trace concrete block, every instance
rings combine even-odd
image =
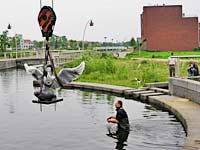
[[[137,99],[139,98],[141,94],[152,93],[154,93],[154,91],[141,91],[137,92],[133,92],[133,96],[136,100]]]
[[[141,100],[144,101],[148,100],[149,96],[155,96],[166,95],[163,93],[148,93],[144,94],[141,94],[140,97]]]
[[[175,83],[173,84],[175,85],[186,88],[188,85],[188,81],[184,79],[177,79]]]
[[[163,88],[168,87],[168,82],[159,82],[155,83],[149,83],[145,84],[146,87],[151,88],[155,87],[159,88]]]
[[[200,82],[195,83],[197,84],[196,90],[198,91],[196,92],[200,92]]]
[[[188,89],[190,90],[197,91],[197,81],[194,81],[190,80],[192,81],[188,81]]]
[[[186,92],[187,88],[176,86],[174,86],[173,95],[185,98],[187,94],[187,90]]]
[[[197,92],[197,94],[194,100],[196,103],[200,104],[200,92]]]
[[[162,93],[169,94],[169,90],[165,89],[157,88],[152,88],[149,90],[153,90],[153,91]]]

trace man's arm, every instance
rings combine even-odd
[[[116,123],[120,122],[116,119],[112,118],[110,119],[108,119],[107,122],[110,123]]]
[[[107,118],[107,122],[110,123],[118,123],[117,119],[116,121],[116,116],[111,116]]]
[[[107,118],[107,120],[110,119],[116,119],[116,116],[111,116]]]

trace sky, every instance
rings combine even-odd
[[[57,16],[57,20],[56,25],[54,30],[54,34],[61,36],[65,35],[69,39],[82,40],[84,28],[88,20],[92,19],[94,23],[93,27],[88,26],[86,32],[85,36],[85,40],[90,41],[104,41],[104,37],[107,37],[107,41],[114,39],[114,42],[119,41],[125,41],[130,40],[132,36],[135,38],[140,37],[140,15],[143,9],[143,6],[162,5],[183,5],[183,12],[187,16],[196,16],[200,17],[200,9],[198,9],[200,2],[199,0],[54,0],[54,9]],[[25,39],[38,40],[43,40],[37,20],[37,17],[40,10],[40,0],[0,0],[0,33],[4,30],[6,30],[9,23],[13,26],[9,33],[11,36],[17,33],[23,34]],[[51,0],[43,0],[43,5],[51,5]]]

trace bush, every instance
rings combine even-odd
[[[143,60],[142,59],[141,64],[148,64],[148,61],[147,60]]]
[[[169,76],[168,65],[164,62],[153,61],[141,60],[143,61],[137,60],[130,60],[114,59],[112,55],[108,53],[100,53],[96,52],[98,53],[89,53],[85,54],[79,59],[69,63],[66,63],[65,67],[74,67],[80,64],[82,60],[86,62],[86,67],[83,74],[79,79],[79,81],[86,82],[100,83],[117,85],[134,87],[138,87],[142,86],[146,83],[155,82],[162,82],[167,81]],[[182,66],[180,69],[182,73]],[[185,64],[184,66],[184,72],[185,70]],[[140,83],[137,81],[141,81]]]
[[[195,47],[194,51],[200,51],[200,47],[196,48]]]
[[[78,65],[83,61],[85,61],[86,65],[85,69],[84,74],[89,74],[95,72],[103,73],[110,74],[115,73],[117,69],[116,65],[114,64],[114,60],[112,56],[110,54],[104,53],[101,54],[99,53],[96,55],[94,57],[92,53],[87,53],[82,55],[81,59],[78,59],[72,62],[68,63],[65,64],[65,67],[74,67]]]

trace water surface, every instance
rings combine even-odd
[[[62,90],[61,94],[64,98],[64,101],[57,104],[57,110],[54,109],[55,105],[51,105],[49,106],[43,105],[43,112],[40,112],[40,108],[38,104],[33,104],[32,100],[36,98],[33,96],[32,77],[28,75],[22,70],[17,70],[8,70],[0,71],[0,149],[3,150],[108,150],[115,149],[117,144],[117,140],[107,136],[106,119],[109,116],[115,114],[114,102],[117,100],[122,100],[129,116],[131,126],[131,130],[126,143],[125,141],[124,149],[131,150],[179,150],[185,141],[185,134],[183,128],[173,115],[156,109],[148,105],[107,94],[74,90]]]

